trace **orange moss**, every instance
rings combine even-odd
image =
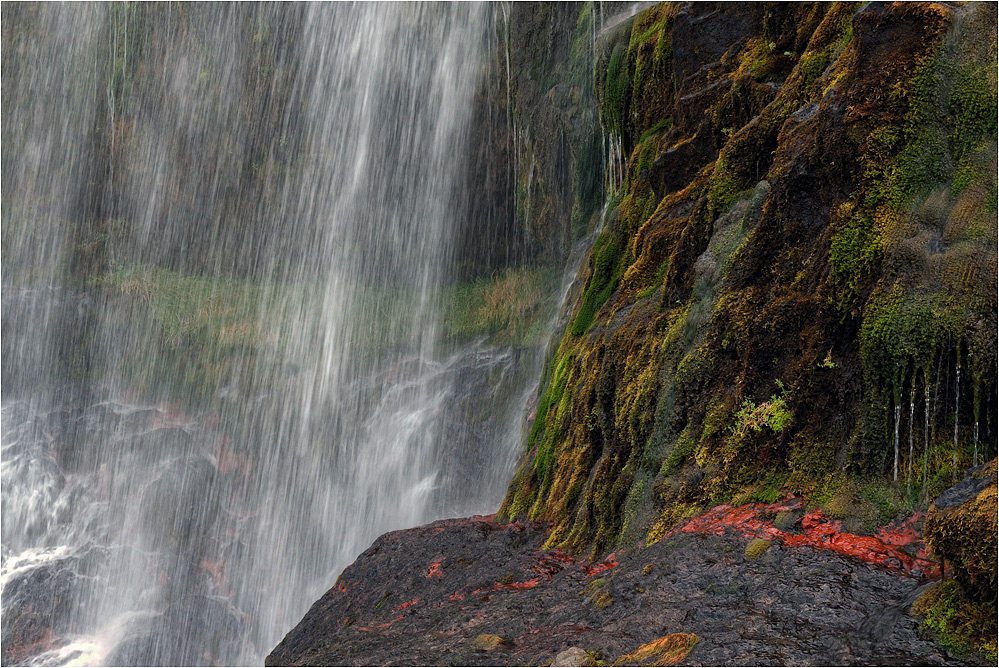
[[[698,638],[695,634],[677,633],[672,633],[640,646],[636,651],[619,657],[612,665],[619,666],[634,664],[649,666],[670,666],[675,665],[686,658],[698,642]]]

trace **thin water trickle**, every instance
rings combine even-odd
[[[908,428],[909,432],[909,453],[906,480],[907,489],[911,489],[911,479],[914,457],[913,425],[915,400],[915,368],[910,382],[910,408]]]
[[[955,483],[958,479],[958,431],[959,423],[960,391],[961,368],[960,357],[960,346],[957,347],[957,353],[955,387],[954,424],[953,446],[952,479]]]
[[[449,342],[443,331],[441,305],[462,217],[455,199],[465,168],[471,110],[484,62],[488,9],[475,5],[377,5],[116,5],[4,6],[4,32],[3,533],[4,618],[47,604],[60,612],[47,620],[53,634],[4,647],[6,659],[46,665],[257,664],[354,557],[381,533],[445,516],[493,512],[501,500],[519,445],[523,406],[541,359],[541,350],[522,352]]]
[[[898,482],[898,457],[899,453],[898,432],[898,428],[899,422],[902,418],[902,404],[895,400],[895,461],[892,467],[892,480]]]

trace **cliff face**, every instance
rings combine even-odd
[[[654,542],[684,519],[715,503],[772,502],[789,491],[803,496],[862,532],[936,496],[967,468],[996,456],[996,137],[995,18],[992,6],[809,4],[736,6],[660,4],[602,35],[597,47],[596,87],[604,126],[618,138],[627,158],[626,172],[585,272],[586,286],[547,372],[524,459],[500,511],[500,518],[544,519],[554,523],[548,545],[601,554],[618,545]]]

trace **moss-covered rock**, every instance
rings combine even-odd
[[[596,91],[606,129],[619,136],[628,162],[611,212],[585,272],[585,286],[555,357],[525,457],[500,512],[505,518],[525,515],[554,522],[549,543],[597,553],[644,536],[653,541],[703,506],[724,501],[774,501],[788,491],[802,494],[862,534],[937,495],[963,470],[995,455],[996,228],[995,159],[995,17],[980,6],[837,4],[750,7],[656,6],[606,32],[597,44]],[[725,30],[700,30],[725,18]]]
[[[958,655],[976,658],[987,664],[996,662],[997,610],[997,552],[996,537],[999,533],[996,474],[996,459],[977,469],[935,501],[928,513],[924,529],[928,545],[944,564],[946,579],[923,594],[913,605],[913,613],[923,616],[923,625],[933,632],[944,646]]]

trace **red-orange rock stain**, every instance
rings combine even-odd
[[[617,567],[619,563],[616,558],[616,553],[610,553],[603,562],[584,567],[585,572],[587,577],[592,577],[603,572]]]
[[[391,621],[380,625],[372,626],[358,627],[361,631],[382,630],[388,628],[393,624],[398,621],[404,618],[404,615],[400,615]]]
[[[435,576],[439,578],[443,578],[442,564],[446,557],[438,561],[433,563],[428,570],[426,577],[430,578]]]
[[[914,527],[923,515],[917,513],[898,526],[881,527],[876,536],[862,536],[842,531],[842,522],[826,517],[820,509],[811,510],[801,518],[802,533],[789,533],[776,528],[771,521],[761,517],[783,511],[803,508],[803,500],[789,495],[784,501],[774,504],[750,504],[734,507],[728,504],[722,504],[690,520],[677,530],[682,532],[718,535],[734,532],[748,538],[764,538],[780,540],[787,547],[808,547],[831,550],[891,569],[902,570],[914,576],[933,577],[939,575],[939,567],[931,561],[921,535]],[[897,548],[911,546],[919,547],[915,557]]]
[[[419,598],[414,598],[413,600],[405,602],[401,604],[393,610],[396,612],[406,609],[416,604],[419,600]]]

